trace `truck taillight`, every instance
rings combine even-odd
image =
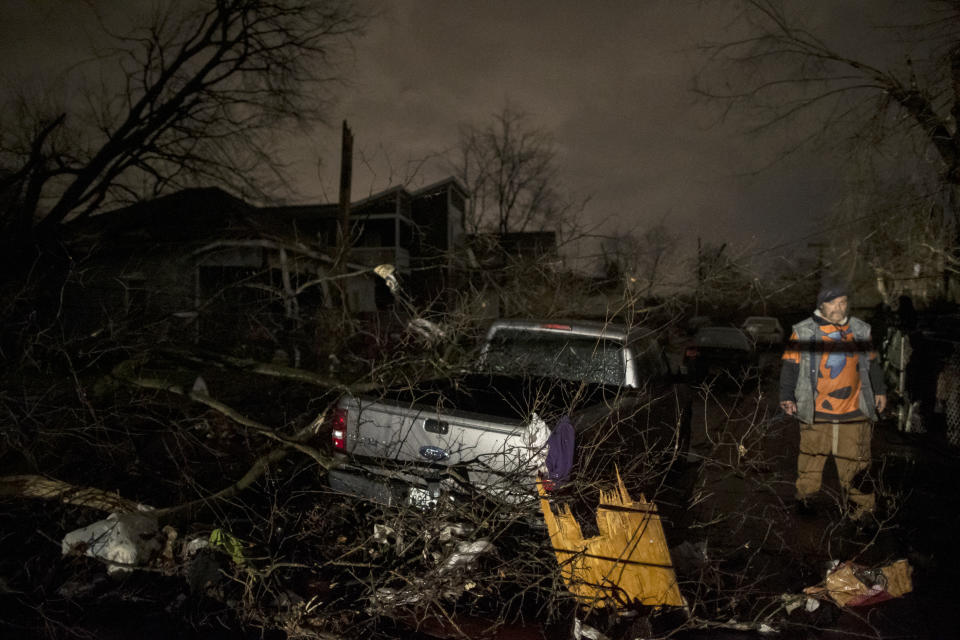
[[[328,420],[331,430],[332,445],[335,450],[346,450],[346,441],[347,419],[348,414],[347,409],[335,408]]]
[[[699,350],[695,347],[688,347],[685,352],[685,357],[690,358],[694,358],[698,356]]]

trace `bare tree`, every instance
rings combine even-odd
[[[615,271],[617,276],[624,279],[626,287],[644,297],[653,296],[658,286],[663,284],[669,270],[673,266],[678,237],[666,227],[665,216],[656,223],[644,229],[637,235],[630,233],[620,234],[607,239],[603,250],[608,266],[608,271]]]
[[[939,155],[944,181],[960,185],[960,138],[952,124],[960,99],[960,43],[955,32],[960,16],[960,6],[952,2],[930,2],[944,10],[927,13],[928,21],[907,24],[898,30],[888,26],[890,47],[897,46],[897,37],[902,34],[904,46],[898,66],[889,64],[889,54],[874,63],[834,46],[806,28],[800,20],[800,11],[790,15],[777,0],[744,0],[741,18],[748,25],[746,36],[730,42],[709,43],[703,46],[710,60],[698,76],[696,88],[703,96],[722,101],[730,108],[755,110],[757,130],[793,121],[807,110],[819,107],[817,133],[836,133],[829,125],[838,125],[851,136],[871,134],[866,138],[872,141],[896,131],[917,130]],[[903,17],[916,21],[916,12],[912,11]]]
[[[524,231],[561,230],[577,224],[577,218],[586,202],[573,200],[562,186],[553,139],[549,133],[532,125],[528,114],[507,105],[494,115],[491,122],[482,126],[466,125],[461,130],[457,156],[453,161],[454,171],[472,194],[465,226],[469,232],[494,231],[501,233]]]
[[[930,226],[951,239],[948,256],[956,250],[959,229],[957,191],[960,181],[960,132],[955,124],[960,112],[960,3],[938,0],[919,6],[898,4],[876,10],[877,27],[865,30],[878,39],[870,47],[849,35],[847,24],[832,44],[825,25],[807,26],[808,17],[827,7],[766,0],[745,0],[740,6],[737,35],[726,41],[704,44],[707,62],[696,80],[696,90],[711,101],[722,103],[725,115],[734,111],[749,118],[754,132],[791,130],[790,150],[815,142],[825,142],[837,149],[836,142],[845,140],[858,165],[870,168],[870,176],[860,184],[864,193],[875,193],[877,185],[922,176],[918,183],[925,182],[922,208],[939,216]],[[891,213],[884,199],[874,197],[869,205],[859,207],[860,228],[873,227],[863,223],[862,216],[882,219]]]
[[[240,192],[258,194],[269,181],[282,180],[282,164],[275,147],[276,133],[296,124],[322,119],[339,79],[333,55],[361,31],[367,18],[354,3],[332,0],[205,0],[162,3],[129,33],[114,33],[100,17],[103,45],[89,62],[71,70],[71,81],[86,77],[81,98],[68,103],[39,103],[33,95],[18,95],[4,108],[0,130],[0,166],[7,168],[0,181],[3,206],[0,221],[7,232],[46,234],[69,217],[86,216],[108,202],[125,202],[202,182],[227,185]]]

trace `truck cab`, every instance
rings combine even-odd
[[[496,373],[537,375],[568,380],[636,388],[641,384],[641,371],[643,378],[667,376],[671,373],[667,359],[655,333],[648,328],[637,327],[630,330],[618,324],[586,321],[560,322],[543,322],[532,320],[497,320],[488,329],[481,353],[479,369]]]

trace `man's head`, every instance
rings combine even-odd
[[[847,317],[848,303],[847,288],[843,285],[839,283],[834,283],[826,282],[817,295],[817,307],[823,317],[835,324],[839,324]]]

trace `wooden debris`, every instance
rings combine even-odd
[[[660,519],[655,505],[641,496],[636,502],[630,497],[618,473],[617,478],[618,487],[612,491],[601,493],[596,519],[600,535],[584,540],[579,524],[566,504],[561,506],[556,514],[545,496],[545,490],[540,486],[541,508],[565,583],[581,603],[590,606],[609,606],[620,608],[635,602],[646,606],[686,606],[680,592]]]

